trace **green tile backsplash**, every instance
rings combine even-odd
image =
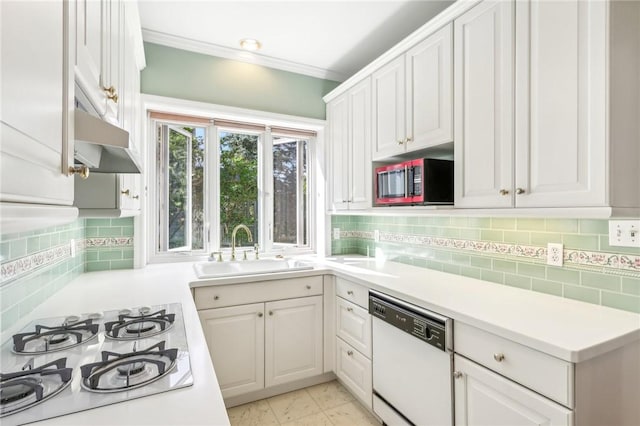
[[[117,269],[133,269],[133,217],[119,219],[80,219],[70,224],[22,233],[0,235],[0,262],[2,266],[2,280],[0,284],[0,330],[6,330],[65,285],[84,272]],[[71,240],[73,240],[77,256],[71,257]]]
[[[525,289],[640,313],[640,250],[636,248],[612,247],[608,246],[608,220],[574,219],[439,216],[368,216],[334,215],[331,222],[332,228],[340,228],[342,238],[331,241],[331,253],[335,255],[350,254],[375,255],[376,249],[382,251],[387,258],[400,262]],[[546,245],[550,242],[562,242],[565,250],[565,263],[562,267],[548,266],[545,261]],[[381,232],[381,241],[374,242],[373,230]],[[460,241],[467,241],[466,245],[460,245]],[[588,261],[595,258],[600,263]]]

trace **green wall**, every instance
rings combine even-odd
[[[276,113],[320,119],[325,119],[325,103],[321,98],[340,84],[338,82],[316,78],[294,73],[178,49],[150,43],[144,43],[147,67],[141,72],[141,89],[142,93]]]
[[[440,216],[332,216],[332,228],[340,228],[341,239],[332,239],[332,255],[350,254],[375,255],[376,251],[391,260],[524,289],[640,313],[640,249],[608,246],[608,220],[578,219],[441,216]],[[548,266],[545,261],[546,247],[548,242],[563,243],[565,262],[562,267]],[[375,240],[375,230],[379,230],[379,241]]]
[[[133,268],[133,217],[114,219],[79,219],[72,223],[26,232],[0,235],[0,265],[3,271],[0,281],[0,331],[6,330],[57,291],[84,272]],[[71,258],[70,243],[73,239],[76,249],[76,256]]]

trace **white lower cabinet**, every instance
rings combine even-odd
[[[455,425],[541,425],[556,426],[573,424],[573,412],[566,408],[510,380],[459,355],[454,355],[455,372]]]
[[[265,304],[266,317],[265,330],[265,386],[268,387],[322,374],[323,370],[323,347],[322,296],[309,297],[271,302]]]
[[[336,347],[336,356],[335,373],[342,383],[352,394],[358,398],[363,405],[372,411],[372,334],[371,317],[366,308],[368,301],[368,288],[339,277],[336,281]]]
[[[229,397],[239,395],[264,388],[265,379],[264,374],[264,343],[265,339],[264,330],[264,303],[253,304],[199,311],[200,319],[219,383],[224,397]]]
[[[233,305],[199,310],[199,316],[224,399],[323,374],[323,304],[322,287],[316,290],[315,281],[322,282],[322,277],[309,277],[299,279],[266,281],[257,283],[197,288],[195,292],[196,306],[208,305],[210,299],[216,303],[241,302]],[[275,287],[277,296],[285,300],[275,300],[263,291],[271,285]],[[307,297],[298,297],[297,286],[316,293]],[[290,296],[282,292],[288,287],[292,292]]]
[[[371,360],[337,337],[336,340],[336,374],[346,388],[364,404],[368,409],[372,410],[372,364]]]

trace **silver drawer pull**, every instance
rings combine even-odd
[[[215,300],[219,300],[219,296],[217,295],[215,295],[213,299]]]
[[[351,290],[348,290],[347,293],[347,294],[351,296],[355,293]]]
[[[353,308],[349,307],[347,309],[348,312],[353,312]]]
[[[263,317],[263,313],[261,312],[259,312],[258,315],[258,317]]]
[[[352,356],[353,355],[353,351],[352,350],[348,350],[347,353],[348,356]]]
[[[273,316],[273,311],[269,311],[269,315],[272,316]]]
[[[500,362],[502,362],[505,358],[504,354],[500,353],[497,353],[493,355],[495,361]]]
[[[311,289],[311,286],[310,285],[306,285],[306,289],[309,290]]]
[[[459,371],[455,371],[453,374],[453,376],[455,379],[459,379],[462,378],[463,374],[463,373]]]

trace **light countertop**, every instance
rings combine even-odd
[[[188,283],[196,278],[191,263],[152,265],[142,269],[95,272],[82,274],[33,311],[16,326],[23,325],[34,319],[119,309],[127,307],[148,306],[172,303],[181,303],[183,312],[194,384],[191,386],[43,421],[35,424],[61,425],[229,425],[225,407]],[[3,333],[3,342],[12,335]]]
[[[640,339],[640,315],[613,309],[469,278],[393,262],[383,262],[361,256],[344,256],[324,259],[305,258],[317,262],[313,270],[261,275],[200,280],[195,275],[192,262],[150,265],[142,269],[85,273],[71,282],[2,335],[2,342],[33,319],[109,310],[146,305],[182,303],[194,382],[193,386],[44,421],[38,424],[65,425],[151,424],[155,425],[182,424],[229,425],[224,404],[192,296],[190,287],[233,284],[323,274],[332,274],[397,297],[454,319],[477,327],[568,361],[581,362]]]

